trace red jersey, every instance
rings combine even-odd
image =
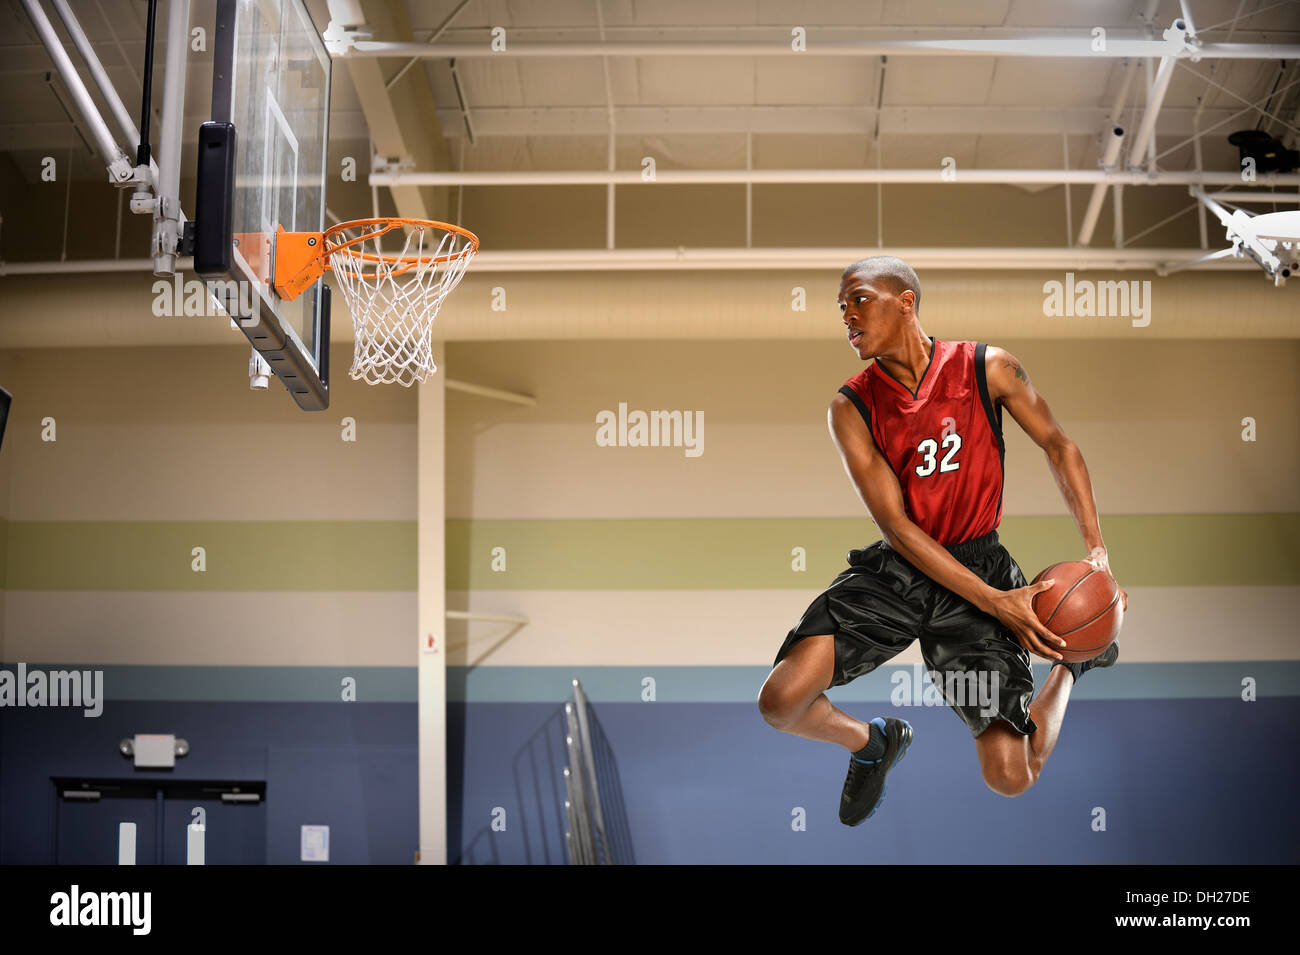
[[[934,351],[914,394],[874,361],[863,371],[849,379],[839,391],[855,403],[877,445],[899,480],[908,516],[939,544],[949,546],[980,537],[997,528],[1001,514],[1005,452],[1001,424],[1001,407],[990,401],[985,372],[985,343],[941,341],[931,338]]]

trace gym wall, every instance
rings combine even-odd
[[[1300,590],[1300,449],[1300,351],[1288,302],[1254,276],[1198,275],[1161,279],[1151,320],[1044,318],[1040,277],[940,272],[924,292],[921,321],[930,335],[991,341],[1016,353],[1089,463],[1115,574],[1130,596],[1120,668],[1079,684],[1059,749],[1037,790],[1010,802],[983,788],[966,728],[943,707],[917,706],[906,714],[927,743],[910,754],[924,769],[890,787],[902,813],[946,813],[951,831],[901,827],[845,837],[833,814],[843,768],[840,753],[782,736],[761,721],[754,700],[783,635],[840,568],[846,551],[878,536],[829,443],[824,414],[831,394],[862,366],[838,336],[833,276],[666,274],[662,276],[474,276],[438,321],[451,340],[437,350],[448,377],[537,396],[533,409],[449,391],[447,407],[448,607],[529,617],[529,624],[449,623],[449,791],[462,861],[559,861],[555,833],[529,815],[519,759],[580,677],[616,757],[637,861],[1026,861],[1060,857],[1099,862],[1285,861],[1297,834],[1267,778],[1225,782],[1244,811],[1226,822],[1205,802],[1171,796],[1215,740],[1267,768],[1265,749],[1295,741],[1300,658],[1292,622]],[[47,861],[49,777],[122,772],[116,741],[135,732],[176,732],[192,742],[177,774],[267,780],[266,862],[295,861],[296,824],[333,819],[336,861],[409,862],[415,843],[415,668],[409,649],[416,612],[416,393],[349,381],[350,344],[335,344],[332,408],[306,416],[274,381],[268,394],[247,390],[247,349],[215,320],[100,314],[84,281],[5,279],[0,380],[16,395],[0,464],[0,662],[103,668],[108,700],[102,717],[35,709],[0,712],[0,861]],[[1007,475],[1001,536],[1029,578],[1049,562],[1082,557],[1082,546],[1041,454],[1006,416]],[[683,447],[599,447],[596,414],[621,406],[702,414],[700,454]],[[913,649],[876,674],[830,695],[859,716],[885,712],[920,658]],[[38,321],[83,329],[95,348],[34,347]],[[1251,320],[1277,336],[1239,339],[1232,330],[1261,297],[1271,304]],[[142,333],[181,337],[197,328],[212,345],[142,346]],[[1076,794],[1077,812],[1056,817],[1069,800],[1032,798],[1045,787]],[[790,287],[809,286],[809,312],[790,312]],[[1167,729],[1184,720],[1206,725],[1199,743]],[[495,806],[520,824],[486,831]],[[1001,813],[1021,836],[992,841]],[[507,311],[491,311],[492,288],[507,288]],[[1090,828],[1095,807],[1109,809],[1108,831]],[[791,831],[793,808],[807,809],[808,831]],[[342,703],[340,685],[354,678],[358,702]],[[43,441],[44,418],[54,418],[57,440]],[[1243,680],[1253,680],[1257,701],[1243,702]],[[920,847],[903,832],[932,832]]]

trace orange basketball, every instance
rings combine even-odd
[[[1054,647],[1068,663],[1090,660],[1103,652],[1119,635],[1123,619],[1123,609],[1118,585],[1108,573],[1096,569],[1086,561],[1067,561],[1054,564],[1040,572],[1034,579],[1034,583],[1050,578],[1055,580],[1053,587],[1034,596],[1032,602],[1036,615],[1050,631],[1066,640],[1067,647]]]

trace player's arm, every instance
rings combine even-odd
[[[1015,357],[1003,349],[989,345],[986,350],[986,377],[990,398],[995,403],[1000,400],[1025,433],[1044,451],[1051,472],[1081,534],[1091,562],[1110,573],[1106,548],[1101,534],[1093,489],[1087,467],[1079,448],[1066,434],[1052,414],[1046,402],[1033,386],[1025,369]],[[1121,588],[1123,605],[1126,609],[1127,597]]]
[[[1029,603],[1033,595],[1049,588],[1052,582],[1048,581],[1011,591],[1001,591],[989,585],[962,564],[907,516],[898,479],[879,450],[854,404],[842,394],[835,394],[828,412],[828,422],[832,438],[841,455],[846,471],[888,544],[915,567],[935,581],[1006,624],[1026,649],[1048,658],[1059,659],[1061,655],[1051,648],[1065,643],[1041,624]]]

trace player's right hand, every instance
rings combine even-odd
[[[1032,606],[1032,597],[1054,586],[1054,579],[1047,579],[1022,588],[997,592],[993,598],[993,615],[1011,630],[1023,648],[1029,652],[1051,660],[1060,660],[1063,656],[1053,648],[1066,646],[1066,641],[1052,633],[1038,618]]]

